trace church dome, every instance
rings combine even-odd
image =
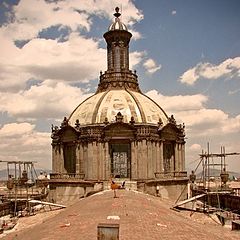
[[[83,102],[73,111],[68,120],[69,124],[74,127],[79,124],[83,126],[85,125],[111,123],[116,121],[116,115],[121,113],[123,122],[128,123],[133,121],[137,124],[152,124],[156,125],[160,123],[165,126],[168,122],[168,117],[161,107],[151,99],[142,93],[139,86],[136,72],[129,71],[129,44],[132,34],[128,32],[126,26],[121,22],[119,18],[121,15],[119,12],[119,8],[115,8],[116,12],[114,14],[115,18],[115,22],[111,24],[107,32],[103,35],[107,43],[107,55],[108,69],[104,73],[100,72],[100,79],[96,93],[92,96]]]
[[[115,22],[114,22],[109,26],[108,31],[123,30],[128,31],[126,25],[120,21],[119,17],[122,15],[119,13],[119,8],[117,7],[115,8],[116,12],[114,15],[116,18],[115,17]]]
[[[123,122],[130,123],[132,116],[136,124],[139,123],[157,124],[162,120],[163,125],[167,124],[168,118],[165,112],[155,102],[145,95],[139,92],[132,91],[128,90],[113,90],[115,89],[104,92],[101,92],[94,95],[87,99],[76,108],[71,115],[69,119],[69,124],[74,126],[77,120],[78,120],[81,125],[92,124],[100,124],[106,122],[115,122],[116,115],[120,112],[123,117]]]

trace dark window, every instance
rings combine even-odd
[[[64,168],[66,169],[67,173],[76,173],[76,149],[75,145],[69,144],[65,144],[64,147],[63,152],[64,150]]]
[[[164,172],[170,172],[171,168],[171,166],[174,162],[174,144],[172,143],[164,143],[163,148],[163,157],[164,161],[163,162]]]

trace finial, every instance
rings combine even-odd
[[[116,7],[115,9],[116,13],[112,14],[117,18],[121,16],[121,14],[119,12],[119,7]]]

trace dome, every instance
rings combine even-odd
[[[121,19],[116,18],[114,23],[113,23],[109,26],[108,31],[121,30],[123,30],[128,31],[128,30],[125,24],[124,24],[119,20]]]
[[[84,101],[75,109],[69,118],[69,124],[74,126],[77,119],[81,125],[96,124],[105,123],[106,119],[110,122],[115,122],[115,117],[119,111],[123,116],[123,122],[128,123],[131,121],[131,117],[133,117],[136,124],[139,123],[158,124],[159,120],[162,120],[163,125],[166,125],[168,121],[168,117],[161,107],[160,107],[152,100],[142,93],[128,90],[109,90],[109,91],[97,93]]]
[[[117,18],[115,18],[115,22],[110,25],[108,29],[108,31],[123,30],[128,31],[126,25],[120,21],[119,17],[122,15],[119,13],[119,9],[117,6],[115,9],[116,13],[112,14]]]
[[[78,123],[82,126],[96,124],[103,124],[107,122],[111,123],[116,121],[116,115],[120,112],[123,118],[123,123],[128,123],[133,120],[137,124],[152,124],[157,126],[160,121],[165,126],[168,122],[168,117],[161,107],[151,99],[142,93],[139,87],[136,72],[129,71],[129,43],[132,35],[127,31],[127,27],[121,22],[119,18],[121,15],[119,12],[119,8],[117,7],[114,14],[115,18],[115,22],[110,25],[109,30],[103,35],[107,43],[107,55],[108,69],[104,73],[100,72],[100,79],[96,93],[92,96],[81,103],[79,105],[73,112],[68,119],[68,123],[73,127]]]

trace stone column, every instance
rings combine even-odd
[[[79,143],[79,173],[86,174],[84,160],[85,160],[84,157],[84,143]]]
[[[111,174],[111,159],[109,153],[109,144],[107,141],[105,144],[105,164],[106,162],[105,168],[106,176],[105,174],[105,179],[108,180],[110,178]]]
[[[152,154],[153,168],[152,177],[155,178],[155,174],[157,171],[157,154],[158,142],[153,142],[152,145]]]
[[[175,161],[175,156],[176,158],[175,151],[175,145],[174,143],[173,150],[173,154],[170,161],[170,171],[173,172],[174,171]]]
[[[181,164],[182,162],[181,166],[182,164],[181,170],[184,171],[185,169],[185,145],[183,144],[181,144],[182,148],[182,159]]]
[[[104,150],[102,142],[98,142],[98,149],[99,159],[98,174],[98,178],[99,180],[103,180],[104,178],[103,163],[103,152]]]
[[[93,180],[97,180],[98,178],[98,174],[99,162],[98,158],[99,160],[99,154],[97,150],[97,144],[95,140],[93,143],[92,141],[92,178]]]
[[[178,148],[179,163],[179,171],[182,171],[182,145],[180,142]]]
[[[175,146],[175,171],[179,171],[180,170],[179,167],[179,163],[181,160],[179,158],[179,145],[176,141]]]
[[[87,169],[89,170],[87,170],[88,174],[88,179],[90,180],[94,179],[93,172],[93,142],[89,142],[91,143],[88,143],[88,165]]]
[[[158,142],[156,144],[156,172],[160,172],[161,170],[161,158],[160,153],[161,149],[160,148],[161,144],[162,143]]]
[[[58,157],[59,161],[58,160],[59,163],[59,169],[60,173],[66,173],[66,171],[64,167],[64,157],[63,148],[63,144],[62,144],[58,147],[60,148],[60,152],[58,152],[58,155],[59,159]]]
[[[147,146],[147,140],[143,140],[142,143],[142,155],[139,156],[142,158],[142,168],[143,174],[142,178],[146,179],[148,175],[148,157],[147,152],[148,154],[147,149],[148,151]]]
[[[147,178],[153,178],[154,167],[153,164],[153,142],[151,141],[147,141],[147,166],[148,170],[147,174]]]
[[[83,142],[83,155],[84,165],[85,179],[89,179],[88,165],[89,165],[88,157],[88,153],[87,149],[88,151],[87,147],[88,149],[88,144],[85,145]]]
[[[160,172],[164,172],[163,156],[163,143],[161,140],[160,145]]]
[[[58,156],[57,152],[58,150],[56,145],[53,146],[52,144],[52,168],[53,172],[58,172],[58,162],[57,158]]]
[[[144,140],[142,140],[137,142],[137,151],[138,167],[138,178],[142,179],[145,178],[145,172],[147,167],[146,166],[146,160],[144,156],[145,156],[144,153],[144,145],[146,145],[146,141]]]
[[[55,145],[52,149],[52,155],[53,159],[52,164],[53,171],[57,173],[60,173],[64,171],[61,160],[61,145]]]
[[[137,177],[137,162],[136,147],[136,143],[137,142],[133,141],[131,143],[131,178],[136,179]]]
[[[80,172],[80,143],[76,143],[76,173],[79,174]]]

